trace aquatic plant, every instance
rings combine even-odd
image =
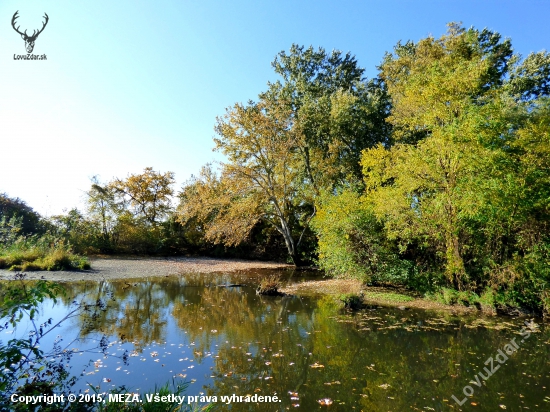
[[[277,275],[271,275],[266,278],[262,279],[259,286],[257,288],[256,293],[260,295],[279,296],[284,294],[278,290],[281,286],[280,277]]]

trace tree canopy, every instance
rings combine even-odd
[[[539,296],[546,286],[548,270],[535,274],[531,266],[534,261],[547,259],[548,231],[550,204],[548,180],[550,176],[548,149],[550,145],[548,83],[548,54],[544,52],[529,55],[525,60],[514,54],[510,40],[502,40],[499,34],[486,30],[466,29],[450,23],[448,33],[438,39],[431,37],[416,42],[398,43],[392,54],[388,53],[380,67],[380,77],[385,83],[391,102],[391,113],[387,119],[392,128],[392,145],[381,144],[363,151],[361,162],[364,176],[364,208],[382,223],[387,240],[398,246],[402,259],[412,259],[420,270],[435,271],[442,268],[447,284],[459,289],[479,290],[488,285],[498,290],[511,290],[533,275],[539,280],[529,279],[530,288],[537,284]]]
[[[283,80],[268,84],[268,90],[260,94],[258,101],[235,105],[227,110],[225,116],[217,119],[215,147],[229,159],[220,165],[219,176],[210,168],[204,169],[202,175],[187,184],[180,197],[179,218],[182,223],[196,218],[203,223],[206,239],[228,245],[235,245],[247,238],[255,226],[261,222],[269,224],[282,235],[290,257],[295,264],[302,264],[300,247],[309,230],[309,222],[315,213],[317,200],[322,191],[331,190],[340,185],[361,182],[360,154],[363,149],[388,140],[386,119],[389,102],[383,85],[380,81],[367,81],[361,77],[364,71],[353,56],[336,51],[329,54],[322,47],[317,50],[293,45],[289,53],[281,52],[273,62],[273,67]]]

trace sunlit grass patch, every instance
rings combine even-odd
[[[89,269],[90,265],[87,258],[72,253],[71,247],[62,241],[58,241],[48,236],[37,238],[21,238],[9,246],[0,249],[0,269],[5,269],[17,271],[33,271],[46,270],[51,271],[60,270]]]
[[[399,293],[389,292],[363,291],[363,299],[368,301],[369,300],[379,301],[396,302],[409,302],[415,300],[415,298],[410,296]]]

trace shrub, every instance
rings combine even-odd
[[[277,275],[271,275],[261,280],[260,284],[256,290],[257,294],[263,295],[278,296],[283,294],[278,290],[281,286],[280,277]]]
[[[330,275],[341,277],[351,277],[360,279],[367,282],[406,284],[414,268],[413,263],[399,258],[398,254],[388,242],[383,231],[383,226],[374,216],[359,194],[349,188],[336,195],[331,193],[323,195],[317,215],[312,221],[312,225],[318,236],[319,242],[319,265]]]

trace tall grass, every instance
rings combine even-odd
[[[86,269],[91,268],[87,259],[73,253],[70,244],[63,240],[48,234],[40,236],[20,236],[12,241],[0,245],[0,269],[5,269],[21,271],[46,270],[52,271],[57,270]]]

